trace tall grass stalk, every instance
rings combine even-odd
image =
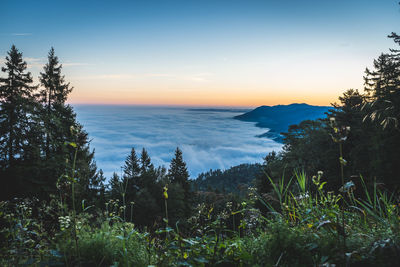
[[[296,171],[295,170],[295,175],[297,182],[298,187],[301,193],[304,194],[305,194],[307,190],[306,191],[307,181],[307,177],[304,171],[304,170],[300,172]]]
[[[284,203],[287,203],[288,197],[289,196],[288,191],[292,181],[292,177],[289,181],[285,186],[285,175],[283,174],[281,179],[278,180],[278,184],[275,184],[271,177],[267,174],[265,173],[269,181],[272,186],[274,191],[278,198],[279,204],[280,202],[280,207],[283,212],[284,208]],[[267,206],[272,212],[276,212],[276,211],[270,204],[265,202]]]
[[[131,202],[130,205],[130,222],[133,222],[133,208],[134,202]]]
[[[122,197],[123,205],[123,214],[124,216],[123,221],[126,222],[126,195],[128,184],[128,180],[129,180],[126,176],[125,181],[123,181],[119,182],[120,192]],[[121,179],[123,179],[122,170],[121,168]]]
[[[75,194],[75,184],[77,181],[75,175],[76,161],[77,157],[78,147],[76,143],[70,142],[72,143],[68,143],[74,148],[74,155],[72,168],[71,173],[72,200],[73,212],[73,227],[75,246],[75,251],[78,258],[79,265],[80,267],[80,257],[78,239],[77,234],[77,230],[76,223],[77,225],[76,214]]]
[[[341,184],[341,188],[345,189],[344,186],[345,186],[344,179],[344,166],[346,165],[346,161],[343,157],[343,142],[347,139],[347,135],[350,128],[349,126],[341,126],[339,127],[334,117],[331,117],[330,120],[331,127],[332,127],[334,132],[331,136],[333,141],[339,145],[339,158],[340,168]],[[344,197],[343,199],[341,207],[341,218],[342,216],[341,226],[343,233],[342,232],[343,238],[343,260],[347,259],[346,258],[346,239],[345,226]],[[338,234],[339,236],[339,231]]]
[[[163,189],[163,194],[165,209],[165,216],[166,216],[165,220],[166,226],[166,230],[168,227],[168,202],[167,204],[168,196],[168,185],[165,185]],[[167,234],[168,236],[168,231]]]
[[[346,239],[345,222],[344,203],[342,203],[341,208],[342,225],[341,227],[343,231],[343,260],[347,259],[346,258]],[[343,158],[343,151],[342,142],[340,139],[339,144],[339,150],[340,158],[339,158],[341,173],[341,185],[343,188],[345,184],[344,181],[344,169],[345,161]]]
[[[399,222],[399,219],[395,213],[394,213],[396,205],[394,197],[394,193],[388,196],[387,192],[383,192],[377,188],[377,184],[375,179],[372,187],[373,193],[370,193],[366,184],[362,176],[361,177],[361,183],[363,187],[366,198],[365,200],[360,199],[356,199],[355,202],[359,204],[366,212],[372,218],[376,221],[392,229],[395,229]]]

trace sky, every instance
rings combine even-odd
[[[394,46],[387,35],[400,29],[400,7],[397,0],[314,0],[266,0],[262,1],[244,0],[158,1],[154,0],[138,1],[82,1],[0,0],[2,19],[0,30],[0,65],[4,65],[4,58],[13,43],[22,52],[36,81],[46,59],[48,52],[52,46],[63,65],[63,73],[74,88],[68,100],[73,104],[195,105],[202,106],[253,106],[298,103],[307,103],[317,105],[329,105],[348,88],[363,89],[363,76],[365,68],[372,65],[373,59]]]

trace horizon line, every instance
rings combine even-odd
[[[320,105],[310,104],[303,102],[295,102],[288,104],[260,105],[226,105],[222,104],[218,105],[196,104],[169,104],[151,103],[147,104],[139,103],[114,103],[100,102],[96,103],[90,102],[86,103],[80,102],[67,102],[67,104],[74,106],[127,106],[150,107],[187,107],[210,108],[255,108],[263,106],[281,106],[279,105],[286,106],[296,104],[304,104],[313,106],[328,107],[332,107],[332,104],[326,105]]]

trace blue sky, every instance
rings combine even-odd
[[[0,55],[3,59],[11,44],[15,44],[24,54],[30,66],[30,71],[37,76],[51,46],[55,47],[56,53],[64,65],[64,73],[75,89],[69,100],[73,103],[177,104],[200,105],[238,105],[253,106],[263,104],[281,104],[297,102],[325,105],[331,103],[347,88],[362,88],[362,77],[365,67],[371,65],[373,59],[394,45],[385,37],[391,32],[400,29],[400,8],[396,1],[389,0],[307,1],[232,1],[22,1],[2,0],[2,25],[0,29]]]

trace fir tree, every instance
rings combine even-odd
[[[104,173],[102,169],[100,169],[98,173],[98,178],[99,184],[98,182],[97,188],[101,189],[103,188],[104,190],[105,186],[104,183],[106,179],[104,175]]]
[[[394,128],[400,129],[399,125],[400,117],[400,51],[395,49],[391,49],[389,54],[381,54],[373,63],[373,70],[366,68],[364,80],[365,82],[365,90],[367,94],[367,98],[368,102],[365,109],[368,113],[365,117],[377,122],[385,129],[390,126],[394,126]],[[400,38],[397,34],[393,33],[388,37],[393,39],[398,44],[400,44]]]
[[[142,151],[140,159],[140,170],[141,176],[155,167],[151,164],[151,160],[148,154],[148,153],[144,147],[142,150]]]
[[[47,159],[50,155],[50,145],[54,146],[59,145],[56,140],[58,136],[63,135],[67,132],[70,126],[65,122],[67,118],[71,117],[69,113],[66,118],[64,114],[67,109],[65,105],[68,95],[72,90],[69,84],[65,82],[64,77],[61,73],[62,67],[58,60],[58,58],[55,54],[54,48],[51,48],[48,54],[48,61],[44,67],[44,72],[41,72],[39,77],[42,87],[39,93],[39,100],[42,104],[44,109],[42,116],[45,128],[45,151]]]
[[[97,207],[104,207],[106,202],[106,195],[105,197],[106,188],[105,183],[106,179],[105,177],[102,169],[100,169],[98,175],[98,179],[99,183],[97,187]]]
[[[117,173],[114,172],[109,182],[108,187],[109,198],[112,199],[120,199],[121,195],[121,182],[120,178]]]
[[[137,180],[140,174],[140,170],[141,170],[139,163],[139,159],[138,159],[134,148],[132,148],[130,153],[126,159],[125,164],[123,168],[124,174],[124,178],[128,179],[130,184],[134,184],[138,187],[138,182]]]
[[[45,156],[41,172],[38,178],[48,189],[41,190],[48,194],[54,190],[55,179],[62,174],[65,167],[65,157],[69,157],[71,163],[73,154],[70,148],[65,146],[65,142],[75,142],[79,148],[78,151],[76,165],[76,177],[78,184],[76,190],[77,198],[82,200],[85,199],[95,203],[97,186],[102,182],[98,180],[96,163],[94,161],[94,151],[90,151],[88,136],[81,125],[76,121],[76,115],[71,106],[66,104],[66,100],[73,89],[62,74],[62,66],[59,62],[58,58],[55,54],[54,48],[51,48],[48,54],[48,61],[40,74],[39,79],[42,86],[39,91],[38,98],[42,108],[40,114],[41,120],[43,123],[43,132],[44,140],[42,147]]]
[[[171,209],[170,214],[170,219],[171,223],[175,223],[176,221],[188,218],[190,214],[192,198],[190,193],[189,174],[187,170],[186,163],[183,161],[182,152],[179,148],[176,148],[174,157],[171,161],[169,170],[168,171],[168,180],[172,183],[169,187],[170,195],[169,201]]]
[[[26,139],[24,135],[29,131],[29,125],[32,118],[31,113],[34,100],[32,92],[35,88],[32,84],[33,81],[30,72],[26,72],[27,64],[22,57],[22,53],[13,45],[7,55],[5,65],[1,70],[8,75],[6,78],[0,78],[0,158],[4,160],[2,163],[3,167],[13,166],[15,158],[21,158],[23,153],[24,144]]]
[[[32,85],[32,78],[30,72],[27,72],[27,64],[23,60],[21,52],[13,45],[7,54],[5,65],[1,70],[8,76],[4,78],[0,78],[0,178],[7,177],[7,182],[3,181],[3,186],[1,189],[0,198],[9,198],[31,192],[30,187],[33,186],[34,178],[28,174],[36,173],[38,168],[31,165],[34,164],[38,165],[40,159],[40,146],[41,138],[38,132],[39,127],[38,122],[34,115],[36,105],[33,92],[36,87]]]
[[[139,159],[138,159],[134,148],[132,148],[130,153],[127,157],[125,161],[125,165],[123,167],[124,174],[123,175],[123,183],[126,187],[126,203],[134,203],[136,200],[136,196],[138,191],[142,186],[140,175],[140,170]],[[131,214],[132,210],[128,208],[128,218],[132,218]]]
[[[168,173],[169,178],[172,183],[178,183],[182,185],[183,187],[187,187],[188,185],[189,174],[187,169],[186,164],[183,160],[182,153],[182,151],[177,147],[175,151],[175,157],[171,160],[170,167]]]
[[[366,102],[363,107],[365,113],[364,122],[371,121],[376,124],[376,128],[380,128],[384,131],[367,132],[370,136],[368,150],[373,151],[372,156],[373,161],[370,163],[373,174],[379,180],[394,188],[396,187],[398,182],[396,178],[400,170],[400,152],[398,148],[400,145],[400,51],[397,49],[391,49],[389,53],[382,54],[374,61],[372,70],[367,68],[365,79]],[[388,37],[393,39],[396,44],[400,45],[400,38],[397,34],[393,33]]]

